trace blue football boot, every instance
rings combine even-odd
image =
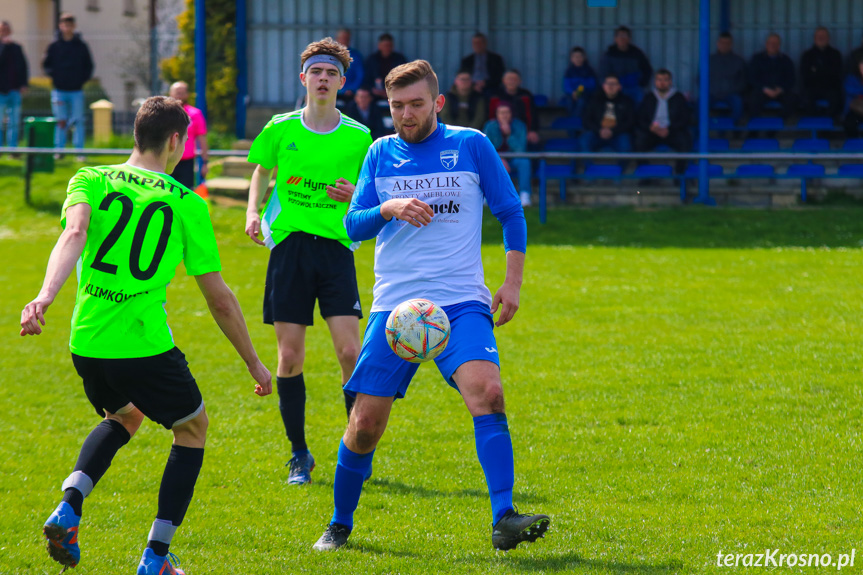
[[[65,502],[61,502],[45,523],[43,527],[43,532],[47,542],[47,550],[52,559],[64,566],[63,572],[68,568],[77,566],[80,559],[80,549],[78,543],[78,533],[80,517],[76,515],[69,504]]]
[[[151,548],[146,548],[144,552],[137,570],[136,575],[185,575],[184,571],[178,568],[180,562],[172,552],[165,556],[159,556]]]
[[[315,461],[311,453],[299,456],[295,456],[287,463],[290,468],[288,484],[297,485],[311,483],[311,473],[315,467]]]

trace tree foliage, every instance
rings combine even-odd
[[[206,29],[207,73],[206,90],[209,128],[219,132],[231,132],[235,125],[235,104],[237,96],[236,79],[237,75],[236,40],[236,3],[232,0],[206,0]],[[167,82],[184,81],[188,83],[193,96],[197,93],[195,82],[195,13],[194,0],[186,0],[186,8],[177,18],[180,34],[180,41],[175,55],[162,61],[162,73]]]

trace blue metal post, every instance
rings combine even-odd
[[[700,0],[700,15],[699,64],[700,74],[699,97],[699,139],[698,148],[700,153],[708,153],[709,123],[709,69],[710,47],[710,0]],[[715,201],[709,194],[708,159],[699,159],[699,178],[698,195],[694,201],[706,205],[716,205]]]
[[[194,4],[195,16],[195,87],[196,91],[195,106],[200,109],[206,120],[207,117],[206,82],[206,21],[205,0],[195,0]]]
[[[236,129],[236,137],[240,139],[245,138],[246,120],[246,102],[248,91],[247,50],[246,46],[247,40],[247,5],[246,0],[236,0],[236,16],[235,23],[237,71]]]
[[[720,32],[730,32],[731,26],[731,0],[720,0]]]

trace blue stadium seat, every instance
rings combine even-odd
[[[669,178],[673,177],[673,171],[671,165],[640,165],[635,169],[634,176],[638,178]]]
[[[735,172],[735,176],[751,178],[761,177],[770,178],[775,175],[775,170],[774,166],[766,164],[745,164],[738,167]]]
[[[762,153],[779,152],[779,145],[778,140],[771,138],[753,138],[745,140],[742,147],[742,151],[746,153]]]
[[[830,151],[830,144],[828,140],[816,138],[802,138],[794,141],[791,151],[798,153],[821,153]]]
[[[826,117],[801,117],[797,123],[797,128],[803,130],[833,130],[833,119]]]
[[[782,118],[770,117],[759,117],[750,119],[747,125],[747,130],[774,130],[776,131],[784,129],[784,122]]]
[[[538,107],[545,107],[548,103],[549,99],[547,95],[541,94],[534,94],[534,104]]]
[[[621,177],[622,173],[622,168],[618,165],[596,165],[594,164],[587,167],[584,173],[585,176],[589,178],[607,178],[612,179]]]
[[[846,164],[840,166],[838,170],[838,175],[841,177],[846,177],[863,178],[863,164]]]
[[[842,148],[841,152],[854,153],[863,152],[863,138],[852,138],[845,141]]]
[[[567,152],[577,152],[579,149],[579,141],[575,138],[553,138],[546,141],[544,145],[544,151]]]
[[[729,140],[721,138],[710,138],[708,141],[708,152],[713,153],[719,153],[728,152],[730,149],[730,144]]]
[[[581,118],[576,116],[566,116],[555,119],[552,123],[550,128],[560,130],[570,130],[574,131],[581,130],[583,126]]]
[[[780,110],[783,108],[782,107],[781,103],[774,101],[768,101],[764,106],[765,109],[774,110]]]
[[[732,130],[736,129],[735,123],[732,118],[724,117],[720,117],[716,118],[710,118],[709,123],[709,128],[712,130]]]
[[[713,110],[726,111],[730,110],[730,106],[727,102],[720,100],[716,100],[718,101],[713,102],[709,109]]]
[[[712,178],[717,177],[721,177],[723,174],[723,170],[722,166],[715,164],[708,164],[708,177]],[[699,164],[690,164],[687,169],[684,175],[685,178],[699,178]]]
[[[672,150],[668,145],[662,144],[656,147],[653,151],[659,153],[665,153],[672,152]]]
[[[804,178],[814,178],[823,177],[826,173],[825,166],[817,164],[796,164],[788,167],[786,175]]]

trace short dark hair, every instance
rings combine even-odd
[[[389,33],[382,33],[378,38],[378,42],[385,41],[389,41],[394,42],[394,37]]]
[[[521,78],[522,76],[519,70],[515,68],[509,68],[508,70],[507,68],[504,74],[505,75],[509,73],[514,73],[520,77]]]
[[[731,33],[727,31],[723,31],[719,36],[720,39],[725,39],[725,38],[729,39],[733,39],[733,37]]]
[[[576,46],[571,49],[570,54],[577,53],[582,53],[583,55],[587,55],[584,49],[580,46]]]
[[[475,39],[478,38],[487,39],[486,35],[481,32],[478,31],[471,37]]]
[[[632,33],[630,28],[624,25],[622,25],[615,29],[615,36],[619,33],[624,32],[630,37],[632,36]]]
[[[619,77],[615,74],[606,74],[603,78],[603,82],[607,81],[608,79],[612,78],[620,82]]]
[[[66,22],[66,21],[70,22],[75,23],[75,19],[76,20],[74,15],[68,12],[62,12],[59,17],[58,22]]]
[[[186,134],[190,123],[190,118],[184,109],[181,101],[167,96],[153,96],[144,101],[137,113],[134,124],[134,133],[135,149],[140,152],[152,151],[158,155],[162,152],[169,138],[175,133]]]
[[[416,60],[403,64],[392,69],[387,75],[385,79],[385,88],[388,94],[393,88],[401,88],[412,85],[421,81],[426,80],[433,100],[437,98],[439,94],[439,86],[438,79],[430,63],[425,60]]]
[[[663,68],[661,68],[657,70],[656,69],[655,76],[663,75],[667,76],[671,79],[673,77],[671,72],[667,69]]]

